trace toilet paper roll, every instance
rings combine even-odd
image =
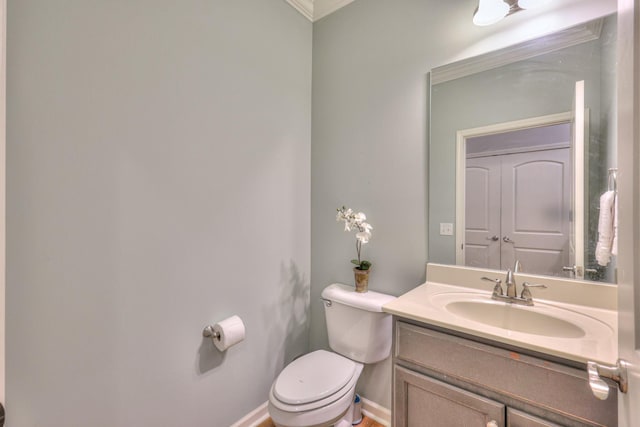
[[[213,330],[218,333],[218,338],[214,339],[214,343],[218,350],[223,351],[227,350],[230,347],[244,340],[245,336],[245,327],[241,319],[236,314],[213,325]]]

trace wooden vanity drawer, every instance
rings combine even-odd
[[[608,399],[604,402],[595,398],[590,389],[585,371],[512,351],[447,334],[401,321],[395,321],[394,362],[415,369],[421,370],[428,374],[433,372],[504,397],[528,405],[532,405],[542,410],[569,417],[581,425],[598,426],[617,426],[617,390],[612,388]]]
[[[426,426],[431,427],[472,426],[487,426],[492,420],[496,426],[505,427],[505,405],[463,390],[445,383],[401,367],[397,366],[393,369],[396,380],[395,391],[397,398],[408,403],[403,410],[394,412],[394,427]]]

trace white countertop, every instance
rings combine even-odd
[[[491,298],[491,292],[478,289],[474,287],[465,287],[439,283],[427,282],[383,306],[383,311],[401,317],[510,345],[578,362],[585,363],[589,360],[608,364],[615,364],[617,357],[617,312],[613,310],[585,305],[576,305],[565,302],[546,300],[534,296],[535,306],[527,309],[543,311],[558,308],[565,310],[567,320],[583,319],[585,335],[578,338],[564,338],[520,332],[501,328],[470,320],[452,313],[443,307],[441,302],[447,298],[446,294],[464,294],[468,297],[479,300]]]

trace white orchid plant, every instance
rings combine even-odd
[[[337,209],[338,213],[336,217],[336,222],[344,221],[345,225],[344,231],[357,230],[356,237],[356,243],[357,259],[351,260],[351,263],[355,264],[357,269],[362,270],[368,270],[372,265],[370,261],[364,260],[361,259],[361,255],[362,245],[368,243],[371,237],[372,226],[365,222],[366,218],[365,214],[361,212],[355,213],[352,209],[348,209],[344,207]]]

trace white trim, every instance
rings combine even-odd
[[[618,419],[620,427],[636,425],[640,416],[640,406],[638,402],[640,394],[640,356],[638,339],[640,314],[639,300],[640,286],[640,213],[640,78],[640,0],[619,0],[618,4],[617,103],[618,120],[617,125],[618,153],[617,153],[619,208],[619,252],[617,260],[618,300],[618,356],[628,363],[629,393],[618,393]]]
[[[362,397],[362,404],[363,402],[362,411],[363,415],[364,415],[381,424],[386,427],[391,427],[391,412],[389,409],[382,406],[372,401]]]
[[[313,22],[313,18],[314,8],[313,0],[285,0],[299,12],[308,19]]]
[[[431,73],[431,81],[432,85],[463,77],[502,66],[575,45],[594,40],[599,38],[603,24],[603,18],[576,26],[559,32],[511,46],[481,55],[434,68]]]
[[[304,16],[312,22],[317,21],[356,0],[286,0],[288,3]]]
[[[495,124],[468,129],[460,130],[456,133],[456,214],[455,237],[456,264],[460,266],[465,265],[464,252],[463,246],[464,241],[465,219],[465,181],[466,159],[466,139],[472,137],[501,133],[523,129],[570,122],[572,118],[572,112],[560,113]]]
[[[362,397],[362,411],[364,415],[381,424],[386,427],[391,427],[391,411],[388,409],[372,401]],[[268,408],[268,401],[267,401],[235,423],[230,427],[255,427],[269,418]]]
[[[315,0],[315,5],[313,17],[313,22],[317,21],[341,8],[353,2],[355,0]]]
[[[549,150],[566,148],[570,148],[571,144],[570,142],[565,142],[563,143],[557,143],[538,145],[514,148],[498,149],[492,150],[488,150],[472,154],[466,154],[466,159],[474,158],[478,158],[494,156],[499,156],[508,154],[512,154],[532,152],[545,151]]]
[[[575,82],[574,119],[574,124],[573,165],[574,170],[573,187],[573,217],[574,223],[573,238],[574,266],[578,267],[575,274],[575,279],[583,279],[585,266],[584,257],[584,232],[585,194],[585,141],[586,143],[585,132],[586,117],[585,110],[585,82],[583,80]]]
[[[230,426],[232,427],[254,427],[261,423],[269,418],[267,406],[268,406],[268,401],[266,401],[257,408],[252,411],[241,419],[235,423]]]
[[[5,405],[5,317],[6,313],[5,308],[5,287],[6,255],[6,15],[7,7],[6,0],[0,0],[0,167],[1,171],[0,176],[0,402]]]

